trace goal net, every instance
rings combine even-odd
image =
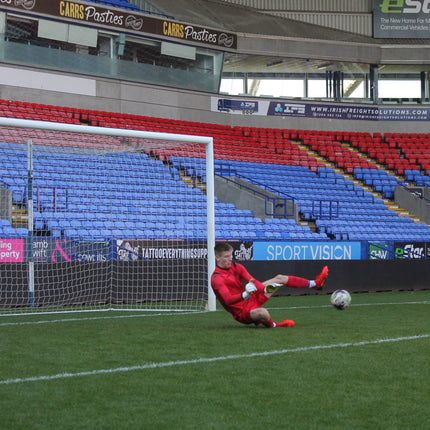
[[[216,302],[209,286],[209,275],[213,269],[214,223],[213,157],[212,137],[191,136],[12,119],[0,117],[0,314],[7,314],[104,310],[109,309],[130,310],[171,310],[186,311],[213,310]]]

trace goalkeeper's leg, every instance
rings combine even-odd
[[[262,324],[268,328],[281,327],[292,327],[296,324],[291,320],[286,320],[279,322],[274,322],[271,317],[267,309],[263,308],[258,308],[250,311],[251,320],[252,319],[256,325]]]
[[[282,275],[278,275],[271,279],[263,282],[266,287],[265,292],[269,297],[281,287],[281,286],[285,286],[293,288],[308,288],[321,289],[328,275],[328,268],[329,267],[325,266],[320,274],[314,280],[310,280],[303,278],[295,276]]]

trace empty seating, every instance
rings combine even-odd
[[[130,10],[135,11],[139,11],[139,8],[135,5],[125,0],[88,0],[89,2],[98,4],[100,5],[113,7],[117,8]]]
[[[231,205],[216,202],[216,238],[239,238],[243,240],[292,239],[375,239],[428,237],[428,226],[415,224],[396,216],[360,185],[366,185],[385,198],[393,198],[395,186],[411,183],[422,186],[430,186],[430,136],[361,133],[238,127],[76,109],[0,100],[0,115],[76,123],[107,124],[120,128],[132,126],[139,129],[214,136],[215,173],[227,176],[238,175],[296,201],[303,219],[316,222],[317,231],[286,220],[262,220]],[[97,168],[97,157],[90,157],[84,162],[69,149],[67,158],[64,153],[58,158],[37,153],[38,168],[34,175],[34,198],[38,211],[34,226],[40,230],[47,228],[52,235],[88,238],[93,234],[104,239],[109,234],[118,237],[131,236],[145,238],[201,237],[206,227],[203,218],[205,207],[202,192],[197,189],[192,190],[181,181],[180,170],[198,182],[207,179],[203,149],[192,158],[185,152],[172,155],[166,147],[153,153],[159,160],[151,159],[145,154],[112,154],[109,167]],[[14,204],[26,204],[26,155],[24,145],[26,137],[17,130],[1,130],[4,143],[0,143],[0,175],[3,185],[11,190]],[[101,138],[77,141],[75,150],[115,148],[121,145],[120,140]],[[133,157],[146,158],[154,167],[152,175],[143,176],[133,169]],[[110,181],[105,179],[130,168],[136,181],[122,180],[123,175],[117,175],[115,189],[107,189]],[[202,216],[189,232],[180,221],[197,214]],[[155,201],[149,211],[146,204],[162,185],[164,198]],[[40,129],[34,142],[41,151],[47,135]],[[50,136],[50,143],[62,147],[61,136]],[[183,183],[182,192],[169,190],[169,184]],[[83,216],[89,204],[98,218]],[[201,194],[201,199],[193,199],[193,205],[187,199],[188,193]],[[174,218],[160,219],[165,211],[176,214]],[[9,234],[19,234],[10,225]],[[343,173],[334,170],[326,165],[333,165]],[[354,176],[356,181],[347,178],[344,174]],[[155,211],[156,220],[150,219]]]

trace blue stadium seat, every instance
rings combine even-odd
[[[77,163],[77,158],[70,155],[62,164],[61,157],[43,160],[43,168],[36,176],[41,186],[35,193],[40,210],[34,219],[38,229],[43,229],[46,223],[53,236],[68,235],[91,238],[91,231],[97,237],[107,237],[154,238],[160,235],[164,238],[177,238],[181,236],[192,239],[204,238],[206,210],[203,193],[199,190],[190,188],[177,176],[170,174],[178,167],[192,169],[196,175],[205,175],[205,165],[195,166],[192,159],[185,157],[170,157],[173,167],[167,168],[161,163],[147,158],[147,162],[154,164],[154,173],[150,175],[131,170],[133,182],[122,181],[125,163],[132,170],[134,157],[145,157],[138,154],[111,154],[109,174],[118,184],[107,196],[104,174],[95,167],[98,161],[97,157],[88,157],[84,167]],[[215,198],[216,230],[217,238],[244,240],[270,240],[291,239],[320,240],[330,238],[342,239],[354,237],[392,237],[394,241],[405,235],[426,237],[429,232],[428,226],[420,231],[412,222],[409,230],[399,226],[402,221],[371,193],[365,192],[361,186],[342,176],[331,168],[319,167],[314,172],[303,166],[281,165],[222,160],[214,160],[220,171],[238,174],[250,181],[295,199],[300,211],[307,220],[316,222],[317,232],[300,226],[293,220],[277,219],[261,221],[248,210],[239,210],[233,203],[222,203]],[[369,183],[385,197],[392,197],[398,182],[395,177],[380,169],[355,169],[354,174],[368,178]],[[5,169],[5,178],[11,186],[18,186],[20,190],[25,190],[25,175],[21,165],[12,163],[18,149],[7,149],[12,152],[1,159],[2,148],[0,147],[0,170],[8,163],[18,170]],[[60,176],[66,172],[69,178],[73,176],[74,169],[80,169],[79,181],[66,181]],[[422,183],[430,182],[430,177],[410,173],[414,178]],[[180,193],[172,191],[171,183],[180,183],[182,188]],[[55,205],[53,188],[56,183],[61,191],[57,192]],[[385,229],[375,228],[382,223],[388,223],[387,219],[391,220]],[[198,223],[192,231],[186,230],[193,221]],[[165,190],[160,197],[158,184],[162,184]],[[187,199],[188,193],[193,193],[192,204]],[[11,226],[10,234],[18,234]],[[116,220],[110,220],[114,213]],[[90,206],[92,214],[87,213]]]
[[[16,231],[17,236],[23,238],[27,238],[29,232],[27,228],[23,227],[18,227],[15,229]]]

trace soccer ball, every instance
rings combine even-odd
[[[341,310],[342,310],[348,307],[351,303],[351,297],[348,291],[344,290],[337,290],[332,293],[332,294],[330,299],[331,303],[336,309]]]

